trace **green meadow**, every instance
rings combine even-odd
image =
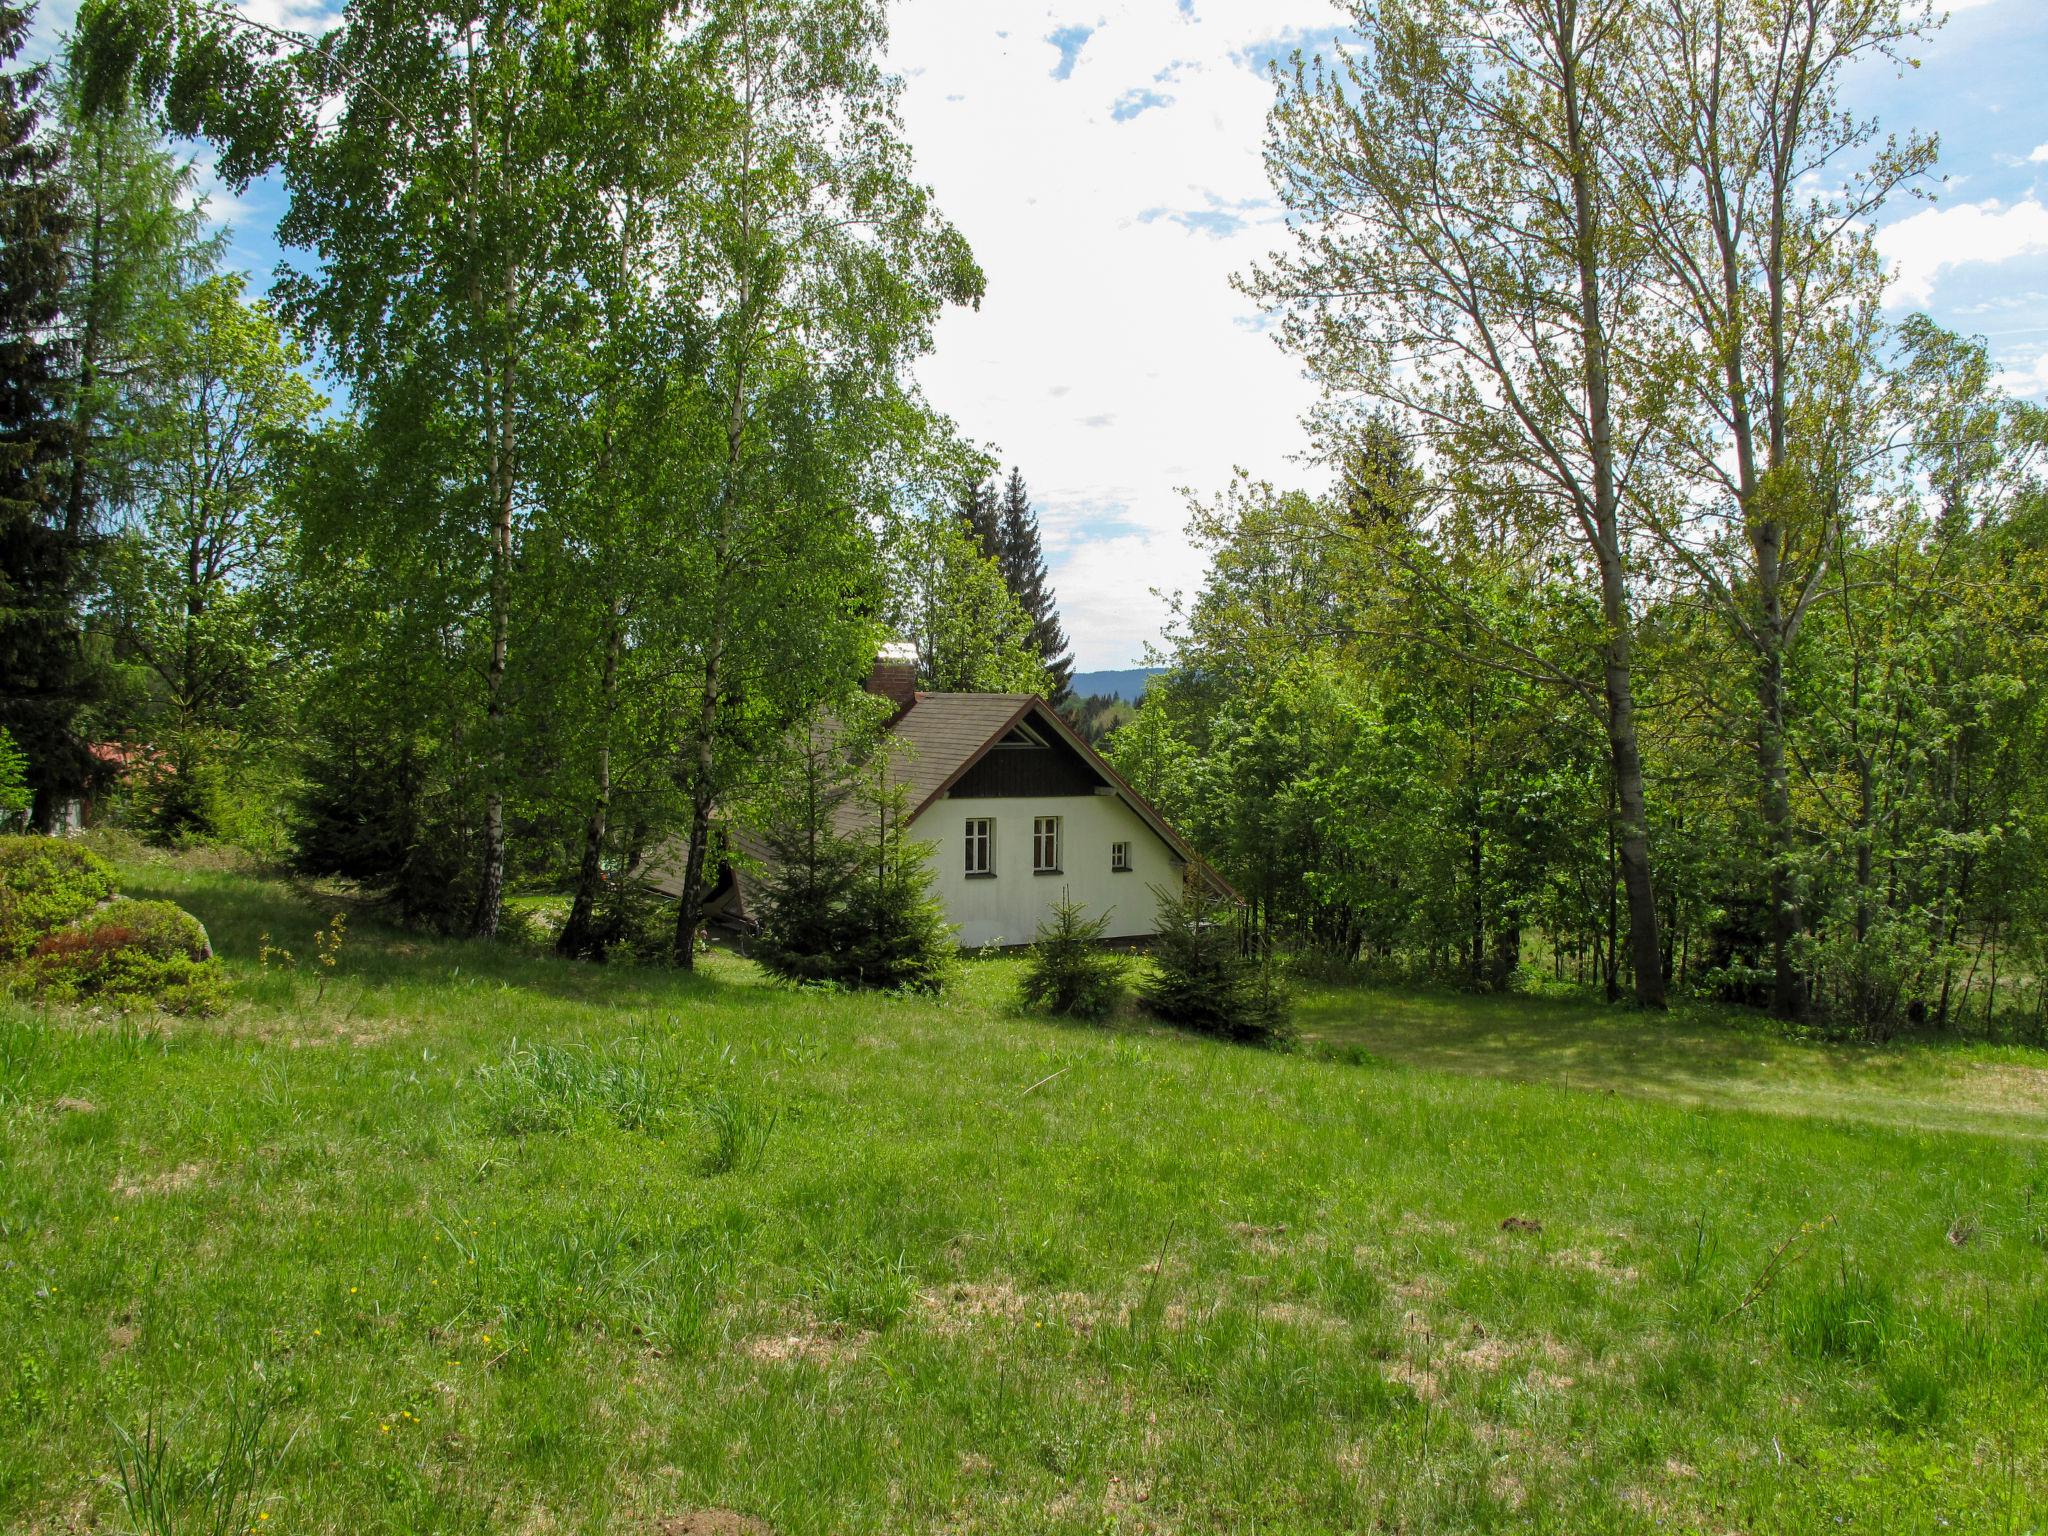
[[[338,907],[315,893],[202,860],[130,858],[127,892],[178,900],[205,920],[237,988],[224,1018],[189,1022],[0,1005],[0,1523],[12,1532],[1281,1533],[1381,1531],[2022,1532],[2048,1531],[2048,1057],[1974,1045],[1867,1050],[1796,1043],[1706,1010],[1655,1018],[1571,1001],[1320,988],[1304,996],[1302,1049],[1275,1055],[1175,1035],[1136,1018],[1092,1029],[1019,1016],[1015,960],[972,961],[938,1000],[791,992],[724,954],[694,978],[405,936],[354,913],[331,969],[312,940]]]

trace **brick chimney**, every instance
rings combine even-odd
[[[890,700],[895,706],[895,714],[892,719],[898,718],[916,703],[918,665],[914,648],[899,642],[885,646],[877,657],[865,686],[867,693]]]

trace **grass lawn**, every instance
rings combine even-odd
[[[409,939],[357,919],[331,977],[311,963],[318,912],[279,884],[168,859],[125,868],[129,893],[178,899],[205,919],[239,986],[224,1020],[160,1025],[0,1007],[0,1528],[32,1532],[129,1530],[116,1462],[139,1453],[174,1503],[255,1477],[231,1529],[271,1532],[835,1532],[2048,1531],[2048,1062],[1985,1049],[1862,1052],[1789,1044],[1702,1014],[1663,1022],[1569,1003],[1321,990],[1308,997],[1307,1031],[1329,1049],[1271,1056],[1133,1026],[1090,1030],[1016,1017],[1014,961],[975,962],[941,1001],[793,994],[722,956],[700,977],[562,965],[490,947]],[[296,968],[259,964],[261,934],[301,954]]]

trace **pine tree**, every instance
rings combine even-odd
[[[847,908],[847,937],[842,951],[843,983],[864,988],[931,993],[941,990],[950,976],[957,956],[954,931],[932,889],[931,846],[906,837],[907,810],[903,786],[872,785],[863,797],[867,824],[861,840],[862,869]]]
[[[1159,1018],[1185,1028],[1241,1042],[1281,1046],[1293,1039],[1292,999],[1269,951],[1256,958],[1245,956],[1222,905],[1191,879],[1180,891],[1154,886],[1160,930],[1152,948],[1152,973],[1140,992],[1142,1003]]]
[[[841,981],[844,973],[850,906],[867,864],[861,846],[838,829],[839,816],[855,789],[838,733],[816,724],[795,746],[794,760],[768,817],[766,834],[771,870],[765,883],[761,933],[751,948],[752,957],[773,974],[791,981]]]
[[[81,545],[62,525],[63,474],[67,435],[64,414],[72,351],[58,329],[68,277],[67,246],[73,223],[60,146],[42,127],[48,68],[41,66],[0,70],[0,681],[0,721],[29,756],[38,825],[51,825],[59,802],[83,789],[93,765],[72,724],[89,693],[90,680],[77,633],[74,603],[81,565]],[[0,0],[0,67],[13,63],[27,38],[31,9]]]
[[[990,559],[1000,560],[1002,549],[1000,508],[992,483],[982,478],[963,487],[957,510],[958,521],[971,537],[983,556]]]
[[[1053,686],[1048,701],[1056,707],[1064,703],[1070,694],[1073,661],[1058,617],[1054,591],[1048,586],[1048,571],[1042,552],[1037,519],[1019,470],[1012,469],[999,505],[996,556],[1013,593],[1033,621],[1033,643],[1043,657]]]
[[[1052,905],[1050,916],[1040,924],[1019,989],[1019,1000],[1026,1009],[1085,1019],[1100,1019],[1114,1012],[1125,995],[1127,979],[1127,965],[1121,956],[1100,946],[1112,917],[1108,911],[1090,919],[1084,906],[1063,890],[1060,899]]]

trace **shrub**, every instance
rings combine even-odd
[[[25,818],[32,808],[34,798],[27,781],[28,763],[26,755],[4,727],[0,727],[0,828],[12,824],[16,818]]]
[[[1833,1032],[1877,1044],[1889,1041],[1906,1026],[1911,1001],[1925,980],[1929,962],[1926,937],[1906,924],[1880,922],[1860,941],[1850,932],[1837,932],[1815,947],[1815,1011],[1820,1022]]]
[[[873,867],[864,869],[847,906],[848,934],[841,952],[844,969],[841,982],[860,987],[937,993],[950,976],[958,955],[953,931],[932,891],[928,844],[905,841],[895,818],[887,817]]]
[[[1159,1018],[1179,1026],[1243,1042],[1270,1045],[1291,1044],[1294,1032],[1291,996],[1272,956],[1246,957],[1225,919],[1219,902],[1192,880],[1181,893],[1155,887],[1159,902],[1160,931],[1154,946],[1152,974],[1141,991],[1141,1002]]]
[[[18,969],[24,985],[35,995],[59,1001],[98,1001],[120,1006],[150,1005],[177,1014],[215,1014],[225,1005],[225,986],[201,923],[173,903],[118,898],[82,921],[41,938]]]
[[[1110,921],[1108,913],[1088,919],[1084,904],[1071,900],[1064,889],[1049,918],[1039,927],[1020,989],[1020,1000],[1025,1008],[1081,1019],[1100,1019],[1112,1013],[1122,1000],[1128,984],[1124,958],[1098,947]]]
[[[943,986],[957,957],[953,934],[932,891],[927,846],[905,838],[902,791],[857,786],[838,744],[813,736],[772,811],[767,840],[772,864],[765,884],[761,933],[751,953],[771,973],[787,980],[889,990],[937,991]],[[858,838],[846,829],[848,823],[862,826]]]
[[[104,860],[69,841],[39,836],[0,837],[0,964],[16,961],[27,955],[44,936],[83,917],[113,893],[113,870]]]

